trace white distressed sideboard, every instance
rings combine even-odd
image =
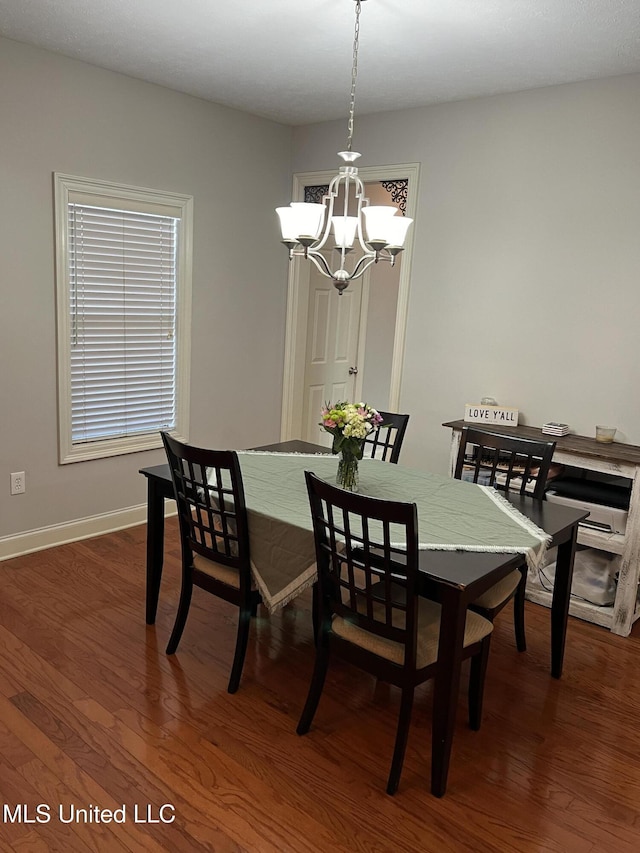
[[[640,446],[616,442],[605,444],[596,442],[594,438],[576,435],[556,437],[543,434],[539,428],[528,426],[504,428],[504,434],[537,440],[556,440],[553,462],[580,469],[629,479],[632,483],[630,505],[625,534],[621,534],[580,527],[578,535],[578,543],[615,555],[617,578],[615,601],[612,607],[602,607],[571,598],[570,614],[582,619],[609,628],[615,635],[628,636],[635,620],[640,616],[638,601],[638,585],[640,577]],[[480,424],[469,424],[462,420],[453,420],[442,425],[452,429],[451,456],[451,472],[453,472],[460,442],[461,431],[465,426],[484,429]],[[527,588],[527,599],[550,607],[551,593],[535,588]]]

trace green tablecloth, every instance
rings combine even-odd
[[[543,556],[550,538],[516,510],[494,489],[371,459],[360,461],[360,493],[389,500],[409,501],[418,504],[419,546],[423,549],[511,553],[522,553],[531,567],[536,568]],[[338,458],[334,456],[253,452],[240,452],[239,456],[250,523],[251,556],[255,580],[267,607],[272,610],[283,605],[313,583],[316,574],[313,535],[304,471],[309,470],[330,482],[335,482]]]

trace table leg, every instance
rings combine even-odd
[[[577,525],[574,525],[569,538],[558,546],[551,615],[551,672],[553,677],[560,678],[562,673],[569,608],[577,535]]]
[[[152,478],[147,477],[147,512],[146,595],[146,624],[155,624],[163,566],[164,534],[164,497],[162,490]]]
[[[434,687],[432,735],[431,793],[438,797],[442,797],[446,790],[448,773],[456,716],[466,616],[466,605],[463,601],[460,590],[452,587],[444,587],[440,599],[442,608],[439,641],[439,655]]]

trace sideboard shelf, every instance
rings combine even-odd
[[[553,462],[580,469],[630,479],[632,488],[625,534],[602,531],[580,526],[578,534],[578,543],[616,555],[618,562],[618,576],[614,605],[606,608],[572,598],[569,611],[571,615],[604,627],[621,636],[628,636],[634,623],[640,616],[638,601],[638,585],[640,577],[640,446],[616,442],[605,444],[596,442],[594,438],[572,434],[561,437],[546,436],[539,428],[519,425],[502,429],[505,434],[537,440],[556,440]],[[453,473],[460,443],[461,431],[465,426],[493,431],[475,423],[469,424],[460,419],[443,423],[452,430],[450,469]],[[535,603],[551,606],[551,593],[535,588],[527,587],[527,598]]]

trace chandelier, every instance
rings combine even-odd
[[[293,202],[287,207],[277,208],[282,236],[282,241],[289,251],[289,258],[302,257],[312,262],[323,276],[331,278],[340,295],[352,281],[362,276],[371,265],[382,260],[394,265],[396,257],[403,249],[408,229],[413,220],[398,214],[396,206],[371,205],[365,195],[365,187],[353,162],[362,155],[352,150],[358,56],[361,4],[365,0],[355,0],[356,8],[350,100],[347,141],[347,149],[337,154],[346,164],[339,167],[338,173],[331,181],[321,203]],[[338,255],[339,264],[334,269],[327,258],[328,250],[333,246]]]

